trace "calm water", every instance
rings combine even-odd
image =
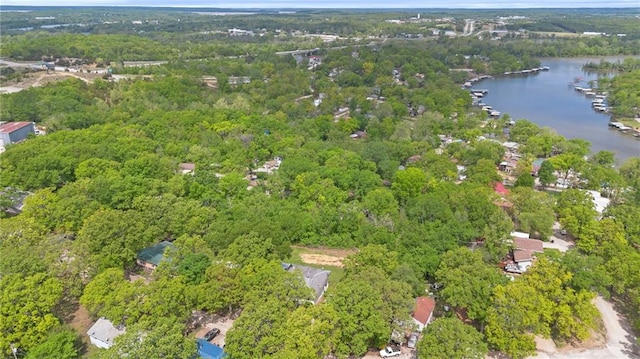
[[[489,93],[483,98],[483,102],[504,114],[509,114],[513,120],[527,119],[541,126],[553,128],[560,134],[568,138],[583,138],[591,143],[593,152],[607,150],[615,152],[617,160],[621,162],[630,157],[640,157],[640,141],[629,134],[624,134],[608,128],[609,116],[594,111],[591,106],[592,99],[577,92],[569,85],[577,76],[585,80],[577,86],[589,87],[586,81],[597,80],[597,75],[587,73],[582,70],[582,65],[590,61],[599,62],[601,58],[581,58],[577,59],[544,59],[541,66],[549,66],[551,70],[525,76],[503,77],[481,81],[473,87],[477,89],[488,89]],[[608,60],[615,62],[618,58]]]

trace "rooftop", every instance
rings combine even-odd
[[[517,249],[513,251],[514,260],[515,262],[519,262],[523,261],[532,260],[533,255],[533,251],[529,250],[525,250]]]
[[[413,318],[421,323],[426,325],[431,316],[436,305],[435,298],[422,296],[417,298],[413,314]]]
[[[319,299],[323,293],[329,277],[330,271],[301,265],[296,265],[285,263],[281,263],[284,269],[290,272],[297,270],[301,272],[306,285],[310,288],[314,290],[315,296],[315,302]]]
[[[509,194],[509,190],[500,182],[496,182],[494,189],[495,192],[501,195],[507,195]]]
[[[182,170],[191,171],[195,170],[195,164],[193,163],[181,163],[177,166]]]
[[[518,250],[524,250],[541,253],[543,252],[543,242],[539,240],[535,239],[517,238],[516,236],[513,240],[514,247]]]
[[[33,122],[10,122],[0,125],[0,133],[11,133],[24,127],[31,126],[33,126]]]
[[[139,251],[137,255],[138,259],[143,261],[157,266],[163,258],[165,249],[174,245],[170,242],[166,241],[162,241],[162,242],[150,247],[145,248]]]
[[[203,339],[198,339],[197,342],[198,353],[202,359],[220,359],[226,357],[227,355],[222,348],[216,345],[212,344],[208,342]]]
[[[101,341],[105,343],[112,344],[115,338],[125,332],[125,328],[119,329],[113,326],[112,322],[104,318],[99,318],[87,332],[88,335]]]

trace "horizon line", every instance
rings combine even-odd
[[[627,6],[622,6],[618,5],[611,7],[595,6],[573,7],[551,7],[547,6],[531,7],[441,7],[437,6],[427,7],[384,7],[380,6],[376,7],[338,7],[334,6],[322,7],[280,7],[276,6],[270,7],[244,7],[240,6],[224,7],[217,7],[202,5],[135,5],[127,4],[120,5],[116,4],[104,5],[30,5],[0,4],[0,9],[9,7],[20,8],[110,8],[149,8],[172,9],[205,9],[228,10],[582,10],[587,9],[591,10],[598,9],[605,9],[609,10],[616,9],[640,9],[640,6],[631,5]]]

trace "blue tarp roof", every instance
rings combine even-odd
[[[201,358],[206,359],[219,359],[227,357],[227,354],[223,350],[223,349],[216,345],[212,344],[208,342],[203,339],[198,339],[197,342],[198,352]]]

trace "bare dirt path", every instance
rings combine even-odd
[[[537,353],[538,355],[529,359],[543,359],[635,359],[640,358],[640,350],[635,343],[636,339],[625,319],[620,316],[613,307],[611,303],[598,296],[595,301],[595,305],[601,313],[608,340],[606,346],[602,348],[583,350],[577,349],[565,352],[558,352],[557,349],[552,352]]]

